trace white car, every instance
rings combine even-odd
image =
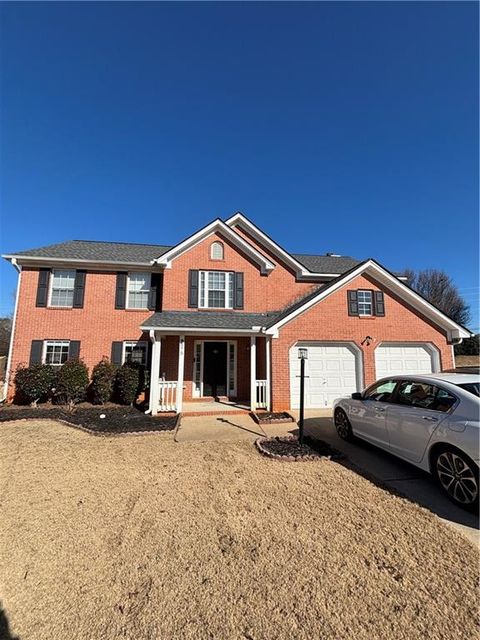
[[[345,440],[357,436],[432,474],[453,502],[470,510],[478,509],[479,492],[480,376],[468,374],[439,373],[420,375],[399,375],[381,379],[361,393],[353,393],[350,397],[337,399],[334,403],[334,422],[338,435]]]

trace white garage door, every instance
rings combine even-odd
[[[417,374],[430,373],[439,369],[436,365],[435,351],[433,347],[425,343],[410,344],[400,343],[395,344],[383,343],[375,349],[376,380],[390,375],[407,374]]]
[[[305,383],[305,408],[321,408],[330,407],[335,399],[359,390],[358,382],[360,367],[360,355],[353,345],[349,343],[299,343],[290,349],[290,374],[291,408],[299,408],[300,382],[300,362],[298,358],[298,347],[306,347],[308,351],[308,357],[305,367],[306,378]]]

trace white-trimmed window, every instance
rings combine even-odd
[[[234,273],[221,271],[200,271],[199,304],[199,308],[233,308],[234,282]]]
[[[44,350],[43,352],[42,363],[54,366],[60,366],[64,364],[68,358],[70,343],[69,341],[56,341],[50,340],[44,342]]]
[[[144,341],[125,341],[123,344],[123,354],[122,361],[123,363],[127,362],[142,365],[146,365],[147,361],[147,343]]]
[[[223,260],[224,258],[224,244],[218,241],[216,241],[211,244],[210,253],[211,251],[210,256],[212,260]]]
[[[132,309],[148,309],[148,305],[151,282],[151,274],[149,273],[132,272],[128,274],[127,285],[127,302],[126,307]]]
[[[357,290],[358,312],[358,316],[366,316],[373,315],[373,308],[372,291],[366,290]]]
[[[76,270],[61,270],[55,269],[52,273],[51,279],[49,305],[53,307],[72,307],[73,305]]]

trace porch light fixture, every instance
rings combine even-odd
[[[308,349],[306,348],[299,348],[298,351],[298,359],[303,360],[308,359]]]
[[[373,339],[371,336],[367,335],[361,343],[362,347],[363,345],[370,346],[371,343]]]

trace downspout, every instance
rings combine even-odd
[[[21,275],[22,271],[21,266],[18,265],[16,258],[12,258],[11,263],[19,274],[17,284],[15,301],[11,332],[7,362],[5,380],[2,391],[2,397],[0,398],[0,402],[4,402],[7,398],[11,372],[11,365],[13,350],[14,336],[15,332],[19,297],[21,281]]]

